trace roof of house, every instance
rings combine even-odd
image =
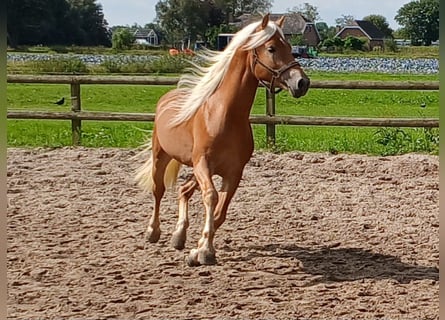
[[[282,17],[283,15],[286,17],[284,21],[283,29],[283,33],[286,34],[290,34],[303,33],[305,29],[307,23],[313,23],[310,21],[301,14],[299,13],[288,13],[284,14],[270,14],[271,20],[275,21]]]
[[[385,38],[385,36],[382,31],[375,26],[372,22],[364,20],[355,20],[355,21],[359,27],[360,26],[371,38],[376,39],[381,39]]]
[[[348,29],[355,28],[360,28],[365,34],[369,39],[375,39],[379,40],[385,38],[385,36],[372,22],[364,20],[354,20],[354,25],[349,25],[345,26],[338,32],[336,36],[340,34],[344,31]]]
[[[150,36],[155,36],[156,34],[153,29],[149,29],[141,28],[140,29],[136,29],[134,32],[134,36],[137,38],[146,38]]]
[[[299,13],[287,13],[279,14],[273,13],[275,14],[270,14],[270,18],[272,21],[276,21],[284,15],[286,17],[284,22],[283,31],[284,34],[299,34],[303,33],[307,24],[312,22]],[[254,21],[257,21],[260,16],[256,15],[247,14],[243,14],[237,19],[241,27],[243,27]]]

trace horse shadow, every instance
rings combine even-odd
[[[249,246],[244,248],[248,252],[245,256],[237,258],[241,261],[248,261],[256,258],[265,257],[281,259],[295,260],[295,272],[304,272],[318,277],[316,283],[351,281],[366,279],[374,279],[378,280],[387,279],[392,279],[400,283],[410,283],[411,281],[422,280],[439,281],[439,269],[436,267],[432,267],[402,262],[400,258],[395,256],[371,252],[371,250],[359,248],[342,248],[324,247],[313,249],[290,244],[282,244],[276,243],[263,246]]]

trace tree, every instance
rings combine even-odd
[[[294,34],[296,35],[292,35],[289,41],[292,46],[303,46],[307,45],[306,41],[303,35],[301,34]]]
[[[7,0],[7,27],[8,43],[13,47],[20,45],[34,45],[38,44],[51,45],[69,45],[73,44],[82,45],[110,45],[110,35],[108,31],[107,24],[102,12],[102,6],[95,3],[95,0]]]
[[[193,41],[197,39],[206,40],[207,35],[212,34],[217,27],[223,24],[228,25],[234,18],[239,16],[244,13],[251,13],[251,14],[267,12],[271,6],[271,0],[159,0],[156,6],[156,19],[163,30],[168,41],[173,44],[187,40]]]
[[[393,36],[393,31],[389,26],[389,24],[384,16],[375,14],[370,14],[372,15],[365,16],[362,20],[368,21],[372,23],[384,34],[386,38],[392,38]]]
[[[135,38],[133,34],[130,30],[130,28],[123,27],[113,31],[112,40],[112,45],[113,49],[120,50],[128,49],[131,47],[135,40]]]
[[[226,24],[220,24],[222,25],[210,27],[207,31],[205,37],[206,35],[206,42],[209,46],[209,48],[216,48],[217,46],[217,42],[218,34],[223,33],[235,33],[237,30],[235,26],[234,25]]]
[[[396,39],[404,39],[409,38],[407,34],[405,34],[405,32],[403,28],[400,28],[393,31],[393,37]]]
[[[160,0],[156,5],[156,9],[157,19],[161,28],[165,31],[167,39],[169,43],[174,44],[184,39],[186,35],[187,31],[184,25],[187,24],[187,18],[182,15],[182,5],[183,1],[177,0]]]
[[[323,41],[323,46],[329,48],[333,48],[337,51],[341,51],[343,49],[344,45],[344,40],[338,37],[334,37],[332,38],[328,38]]]
[[[439,0],[417,0],[407,3],[398,10],[395,20],[403,27],[403,32],[410,38],[413,45],[431,45],[431,42],[439,39]]]
[[[296,12],[302,14],[304,17],[313,22],[320,20],[320,16],[318,12],[318,8],[317,7],[305,2],[304,4],[297,6],[293,7],[289,12]]]
[[[101,4],[96,4],[96,0],[67,0],[71,7],[72,14],[78,26],[77,33],[79,44],[84,45],[103,45],[110,46],[110,34],[108,30],[108,24],[104,17],[102,6]]]
[[[51,7],[47,1],[43,0],[7,0],[7,27],[8,41],[10,46],[15,47],[19,45],[28,44],[34,45],[42,43],[42,39],[48,32],[49,27],[48,18],[51,18],[49,14]]]
[[[317,22],[315,25],[320,35],[321,39],[322,40],[332,37],[335,35],[335,27],[329,27],[326,22]]]
[[[338,26],[343,27],[347,25],[352,25],[355,19],[354,16],[350,15],[343,15],[339,18],[335,19],[335,22]]]
[[[367,41],[356,37],[350,36],[349,36],[344,39],[344,46],[346,49],[359,50],[363,50],[363,47],[366,42]]]
[[[229,23],[231,19],[238,17],[241,15],[246,13],[251,14],[259,14],[269,12],[272,5],[272,0],[221,0],[214,3],[219,2],[222,8],[225,8],[226,16],[226,22]]]

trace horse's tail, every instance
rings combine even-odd
[[[148,143],[144,150],[143,150],[138,154],[134,157],[148,156],[148,160],[145,161],[136,171],[135,180],[140,187],[145,191],[149,192],[153,191],[154,184],[152,172],[153,168],[152,156],[151,151],[151,143]],[[178,161],[172,159],[168,164],[165,171],[164,176],[164,184],[166,188],[171,188],[175,185],[181,165]],[[150,153],[150,155],[147,154]]]

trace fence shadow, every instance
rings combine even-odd
[[[262,246],[249,246],[239,250],[246,250],[249,252],[244,256],[238,259],[242,261],[248,261],[258,257],[267,257],[279,259],[284,258],[294,258],[302,263],[295,267],[306,273],[319,276],[317,282],[332,282],[351,281],[365,279],[393,279],[400,283],[407,283],[417,280],[439,280],[439,269],[436,267],[431,267],[414,264],[404,263],[397,257],[389,255],[374,253],[370,250],[359,248],[334,248],[324,247],[315,249],[302,247],[290,244],[270,244]]]

